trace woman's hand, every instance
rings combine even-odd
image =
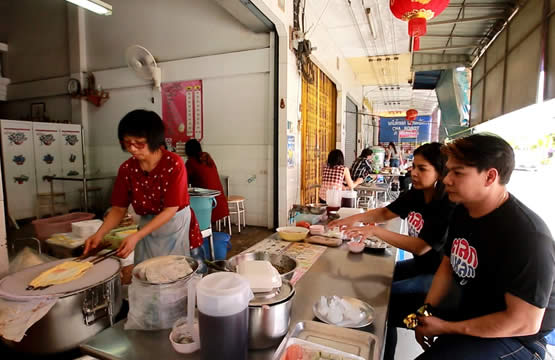
[[[127,258],[129,255],[134,249],[137,243],[141,240],[141,236],[136,233],[134,233],[124,238],[117,251],[116,255],[122,258]]]
[[[103,234],[102,236],[99,232],[96,232],[96,233],[90,236],[85,242],[85,248],[83,254],[84,255],[88,254],[90,251],[98,247],[98,245],[102,242],[103,238]]]
[[[366,226],[354,227],[350,227],[346,229],[344,233],[346,237],[351,238],[361,237],[362,239],[366,239],[370,237],[375,235],[375,228],[377,228],[373,225],[368,225]]]

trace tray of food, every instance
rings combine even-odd
[[[283,340],[274,354],[272,360],[281,360],[290,358],[301,359],[311,359],[315,358],[320,359],[361,360],[374,360],[379,358],[379,354],[377,350],[377,337],[370,333],[352,329],[344,328],[313,321],[303,321],[298,323],[291,329]],[[286,357],[289,355],[294,357]]]

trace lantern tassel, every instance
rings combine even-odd
[[[420,37],[418,36],[414,36],[413,49],[413,51],[418,51],[420,48]]]

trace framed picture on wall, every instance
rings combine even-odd
[[[34,120],[41,120],[44,118],[45,112],[45,103],[32,103],[31,106],[31,119]]]

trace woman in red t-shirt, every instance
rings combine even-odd
[[[126,257],[134,250],[135,265],[151,257],[166,255],[188,255],[203,243],[198,223],[189,206],[189,196],[187,190],[187,174],[183,161],[179,156],[164,149],[164,124],[155,112],[144,110],[133,110],[120,121],[118,128],[118,136],[122,149],[129,152],[132,156],[120,166],[112,194],[112,207],[103,224],[97,232],[86,240],[85,253],[98,246],[108,232],[118,225],[130,204],[136,213],[141,216],[138,232],[126,237],[118,249],[117,256]]]
[[[220,191],[220,195],[216,196],[216,207],[212,210],[211,221],[215,222],[229,215],[229,210],[227,202],[223,189],[215,162],[208,153],[202,151],[201,144],[195,139],[190,139],[185,146],[185,150],[187,157],[186,167],[188,176],[189,183],[194,187],[196,187]]]

